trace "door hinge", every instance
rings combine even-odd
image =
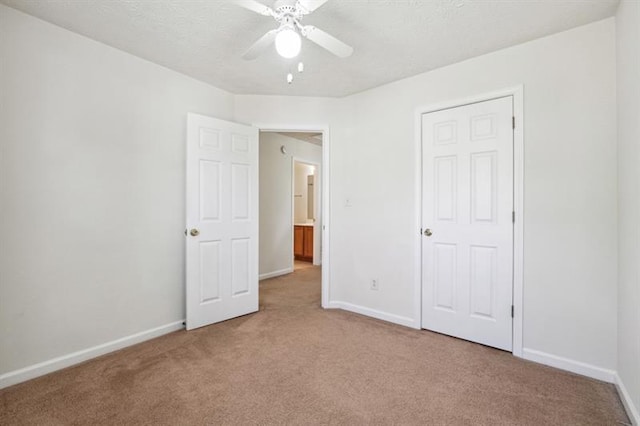
[[[514,305],[511,305],[511,317],[514,318]]]
[[[515,129],[515,116],[512,116],[512,129]]]
[[[512,211],[512,223],[515,223],[515,211]]]

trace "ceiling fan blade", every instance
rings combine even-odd
[[[302,33],[305,37],[339,57],[344,58],[349,57],[353,52],[353,48],[322,30],[319,29],[312,25],[308,25],[303,27]]]
[[[258,2],[254,0],[236,0],[235,2],[237,5],[246,9],[265,16],[273,16],[274,14],[273,10],[269,7]]]
[[[246,60],[252,60],[257,58],[267,47],[273,43],[278,31],[279,30],[275,29],[270,31],[265,34],[250,47],[242,56]]]
[[[329,0],[297,0],[297,4],[299,5],[298,9],[302,11],[304,15],[305,14],[308,14],[312,12],[321,6]]]

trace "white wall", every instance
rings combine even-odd
[[[331,136],[331,248],[330,300],[359,311],[410,325],[419,323],[414,307],[415,222],[415,165],[414,113],[418,106],[458,99],[524,84],[525,94],[525,208],[524,347],[600,368],[607,374],[616,367],[616,275],[617,265],[615,79],[615,20],[606,20],[449,66],[339,100],[258,96],[236,96],[236,120],[249,123],[329,123]],[[379,279],[380,291],[369,290],[370,278]],[[351,200],[351,208],[344,205],[347,198]]]
[[[322,147],[317,145],[271,132],[261,132],[259,144],[260,158],[260,200],[259,273],[262,278],[274,276],[292,271],[293,266],[292,249],[293,236],[292,209],[292,162],[294,157],[299,160],[322,164]],[[280,149],[284,144],[287,154],[283,155]]]
[[[0,5],[0,152],[0,242],[0,374],[157,327],[181,321],[184,317],[184,250],[185,120],[188,111],[229,119],[233,113],[233,95]]]
[[[640,422],[640,330],[640,230],[639,226],[640,214],[640,4],[636,1],[621,1],[616,17],[617,36],[618,156],[618,222],[619,283],[618,296],[618,374],[622,382],[622,386],[634,408],[636,422]]]

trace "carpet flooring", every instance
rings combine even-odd
[[[260,312],[189,332],[176,332],[4,390],[0,390],[0,425],[91,425],[95,424],[136,425],[350,424],[497,425],[606,425],[627,424],[628,420],[612,385],[515,358],[508,353],[431,332],[414,330],[339,310],[320,309],[320,268],[307,268],[289,275],[263,281],[260,286]]]
[[[294,271],[297,271],[302,269],[306,269],[313,268],[315,267],[312,262],[294,260]]]

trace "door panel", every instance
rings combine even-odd
[[[423,166],[422,223],[423,229],[429,228],[433,235],[422,237],[422,284],[423,288],[422,315],[422,327],[454,336],[507,350],[512,349],[512,320],[511,316],[513,253],[513,161],[512,96],[435,112],[422,115],[422,162]]]
[[[435,178],[436,182],[435,187],[435,206],[437,221],[455,222],[457,211],[457,199],[456,195],[457,187],[457,160],[455,156],[449,156],[445,157],[439,157],[435,159]]]
[[[493,301],[491,296],[495,291],[496,283],[495,281],[497,269],[496,259],[497,247],[475,246],[470,246],[470,252],[471,256],[470,263],[470,293],[471,307],[470,311],[471,315],[480,316],[489,319],[493,319]]]
[[[434,266],[434,274],[435,278],[434,282],[435,298],[435,307],[446,310],[453,312],[457,309],[455,301],[456,295],[457,250],[456,244],[436,243],[434,246],[434,255],[435,259]]]
[[[232,240],[232,295],[236,296],[247,293],[250,288],[249,276],[251,255],[250,257],[250,238],[241,238]]]
[[[481,222],[490,223],[495,223],[495,215],[497,196],[495,159],[497,153],[493,151],[491,152],[477,153],[471,154],[471,217],[472,223],[477,223]]]
[[[258,131],[254,128],[190,113],[187,118],[187,226],[186,260],[187,330],[253,312],[258,309],[258,176],[257,172],[258,158]],[[191,234],[190,230],[197,230],[196,235]]]
[[[222,167],[220,162],[216,161],[201,160],[199,163],[200,169],[199,184],[200,190],[199,199],[201,200],[200,207],[200,221],[220,221],[221,191],[220,187]]]
[[[199,278],[200,288],[200,302],[203,303],[216,301],[220,299],[220,241],[207,241],[199,244],[200,256],[199,262],[200,262]]]
[[[241,221],[245,221],[249,219],[250,203],[251,190],[250,185],[250,164],[231,164],[231,169],[232,183],[231,187],[232,207],[232,213],[231,218],[233,222]]]

